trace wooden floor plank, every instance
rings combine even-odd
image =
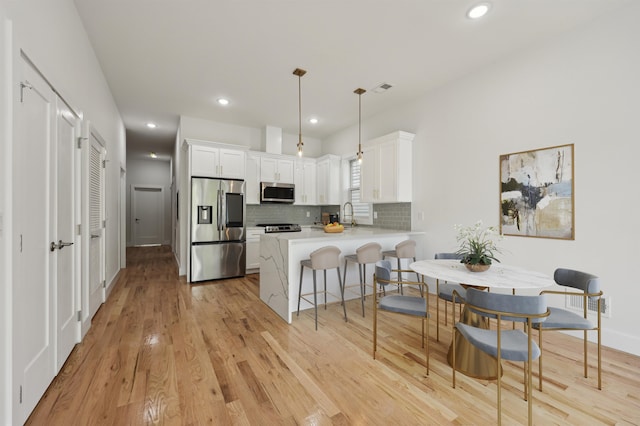
[[[120,273],[108,301],[99,309],[83,342],[76,347],[26,423],[30,425],[289,425],[310,424],[353,425],[496,424],[496,383],[458,375],[456,389],[451,387],[451,370],[446,359],[452,328],[440,323],[440,342],[435,341],[435,297],[431,295],[430,346],[431,350],[430,375],[425,375],[424,357],[420,342],[420,324],[415,319],[396,315],[380,316],[377,360],[372,359],[372,298],[367,298],[364,318],[359,300],[347,301],[348,322],[344,321],[341,304],[334,303],[318,311],[318,331],[315,331],[313,310],[304,311],[289,325],[259,300],[259,277],[255,275],[194,285],[177,276],[176,260],[168,247],[128,248],[126,269]],[[613,349],[603,348],[603,390],[597,390],[595,345],[589,344],[589,378],[582,377],[582,341],[564,334],[544,333],[545,392],[533,391],[534,424],[617,425],[640,424],[640,358]],[[503,380],[503,423],[526,424],[528,407],[523,398],[523,364],[505,362]],[[537,385],[537,362],[532,368]],[[441,319],[444,315],[444,303],[440,303]]]

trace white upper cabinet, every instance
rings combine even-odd
[[[226,148],[202,145],[199,145],[192,141],[187,141],[190,145],[190,176],[209,177],[239,179],[245,179],[246,159],[245,150],[241,149]]]
[[[363,150],[363,161],[361,167],[361,198],[363,202],[379,203],[412,202],[412,142],[415,135],[405,132],[399,131],[373,140],[368,142]]]
[[[280,158],[264,156],[260,160],[260,180],[265,182],[294,183],[294,160],[287,158]]]
[[[240,179],[244,179],[246,175],[246,153],[242,151],[220,148],[220,177]]]
[[[335,155],[326,155],[317,159],[316,168],[317,192],[316,196],[317,204],[321,205],[340,204],[340,157]]]
[[[246,160],[246,201],[247,204],[260,204],[260,156],[251,151],[247,153]]]
[[[316,161],[313,159],[297,159],[295,163],[294,184],[295,182],[295,205],[316,205]]]

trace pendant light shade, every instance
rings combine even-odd
[[[302,157],[303,151],[303,144],[301,126],[301,121],[302,123],[301,116],[301,77],[305,75],[306,71],[297,67],[293,72],[294,75],[298,76],[299,84],[298,91],[298,95],[299,123],[299,137],[297,147],[298,156]]]
[[[357,159],[358,163],[362,163],[363,155],[361,144],[361,95],[366,92],[366,90],[361,88],[359,88],[354,91],[358,96],[359,98],[359,102],[358,125],[358,146]]]

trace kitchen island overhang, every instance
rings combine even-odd
[[[406,231],[367,227],[346,228],[343,233],[329,233],[313,229],[300,232],[267,234],[261,235],[260,244],[260,299],[288,323],[292,323],[292,314],[297,311],[300,265],[300,261],[309,258],[310,253],[319,248],[332,244],[341,250],[340,261],[341,277],[344,273],[344,255],[353,254],[357,248],[369,242],[377,242],[382,246],[382,250],[393,250],[396,244],[407,239],[414,239],[417,243],[417,256],[420,260],[424,245],[425,231]],[[340,294],[337,274],[330,271],[327,275],[327,291],[334,294]],[[351,284],[360,281],[356,264],[348,263],[347,283]],[[313,289],[312,274],[307,271],[303,279],[303,294]],[[371,283],[374,270],[372,264],[367,270],[366,282]],[[357,298],[360,295],[350,292],[345,292],[345,300]],[[300,310],[312,308],[311,304],[302,299]],[[322,285],[322,273],[318,277],[318,285]]]

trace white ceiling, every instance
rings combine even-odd
[[[633,0],[493,0],[490,13],[478,22],[465,17],[466,10],[480,1],[463,0],[74,0],[122,116],[127,132],[128,156],[140,151],[171,152],[180,115],[260,128],[269,125],[280,127],[287,133],[298,134],[298,78],[291,73],[297,66],[308,71],[302,79],[302,135],[321,139],[358,121],[358,96],[352,92],[359,86],[369,91],[361,97],[363,118],[419,98],[429,90],[493,62],[502,57],[534,46]],[[384,81],[394,86],[385,93],[374,94],[370,90]],[[216,105],[217,97],[227,97],[232,103],[226,107]],[[152,131],[144,126],[150,120],[160,126]],[[314,126],[305,120],[316,116],[321,121]]]

